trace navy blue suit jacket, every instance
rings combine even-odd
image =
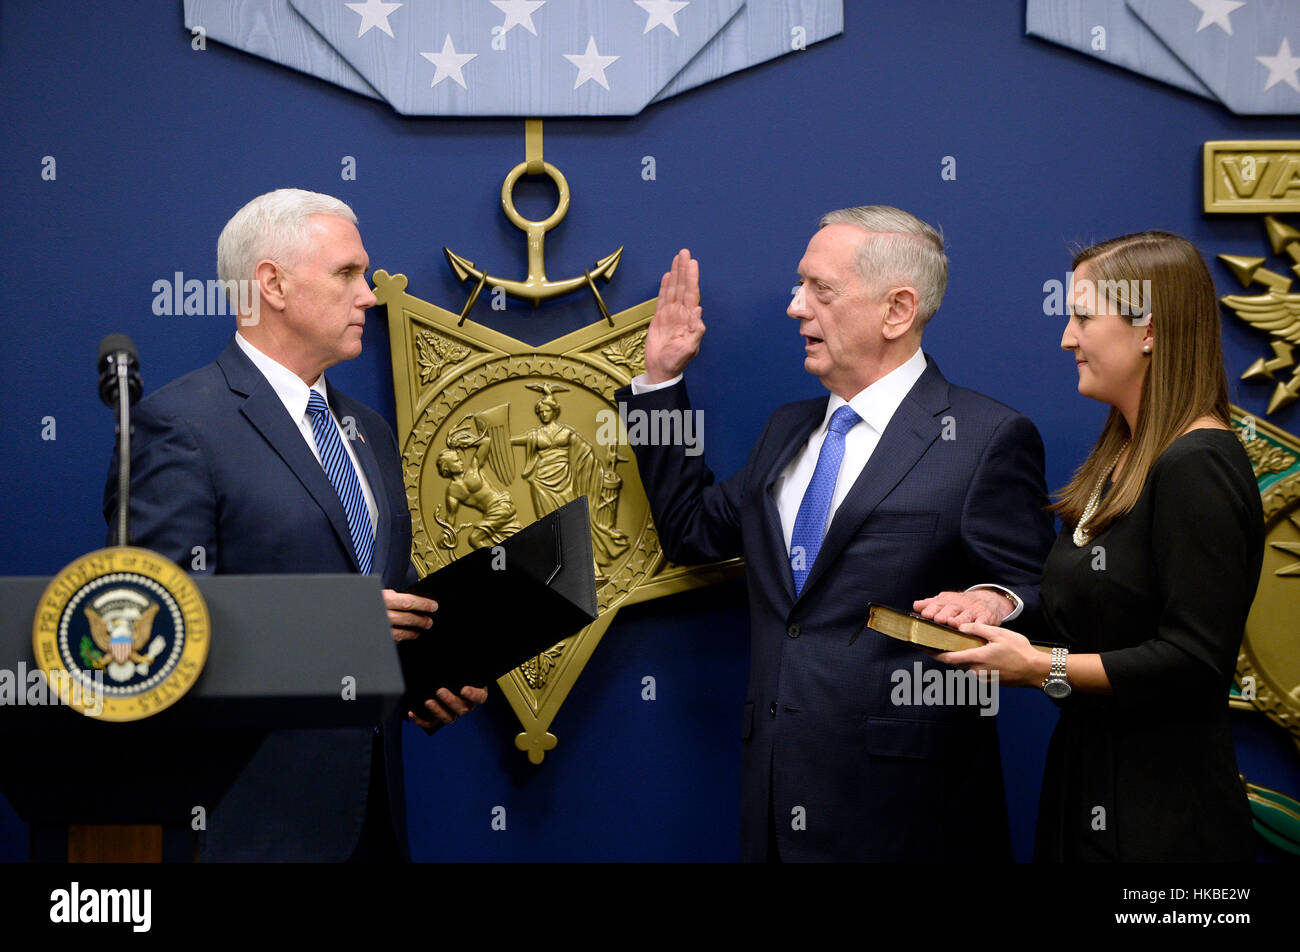
[[[357,573],[344,508],[324,471],[273,388],[232,338],[216,361],[178,379],[143,399],[133,411],[130,529],[132,543],[159,552],[187,569],[194,565],[195,547],[203,547],[204,572],[224,574]],[[206,860],[339,861],[347,858],[357,843],[365,813],[373,728],[271,732],[208,819],[200,854]],[[394,434],[380,415],[328,385],[330,407],[338,419],[353,418],[358,437],[352,444],[379,510],[372,573],[382,576],[385,587],[404,588],[412,579],[410,517]],[[407,850],[399,720],[383,725],[387,782],[398,845]],[[104,514],[112,526],[117,504],[117,455],[114,451],[105,497]]]
[[[833,518],[801,593],[797,599],[772,484],[824,418],[828,397],[787,404],[775,410],[741,472],[718,484],[701,456],[687,456],[683,446],[635,446],[638,465],[666,556],[682,565],[743,556],[747,567],[752,655],[743,726],[742,859],[763,861],[772,823],[783,860],[968,861],[1010,860],[1010,847],[995,718],[980,716],[977,706],[893,704],[894,672],[948,668],[919,651],[862,627],[869,602],[910,610],[915,599],[984,582],[1003,583],[1025,599],[1027,620],[1038,614],[1037,586],[1054,535],[1046,507],[1042,439],[1028,418],[982,394],[950,385],[928,357],[928,366],[896,411],[873,454]],[[636,409],[690,410],[685,384],[635,396],[625,387],[617,396]]]

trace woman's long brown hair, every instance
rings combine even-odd
[[[1131,433],[1122,412],[1113,407],[1094,448],[1050,508],[1071,528],[1077,525],[1092,490],[1127,439],[1133,441],[1125,467],[1089,524],[1088,529],[1094,536],[1135,506],[1154,461],[1198,418],[1208,416],[1229,426],[1230,408],[1222,353],[1220,319],[1214,286],[1207,267],[1194,246],[1184,238],[1167,232],[1150,231],[1114,238],[1078,252],[1072,263],[1076,273],[1086,264],[1089,279],[1100,287],[1120,288],[1149,287],[1149,300],[1140,301],[1140,310],[1151,313],[1155,341],[1144,376],[1135,433]],[[1136,302],[1112,300],[1123,315]]]

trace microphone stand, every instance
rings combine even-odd
[[[130,405],[127,361],[120,356],[115,360],[118,395],[118,434],[119,472],[118,511],[116,545],[129,545],[128,526],[130,473]]]

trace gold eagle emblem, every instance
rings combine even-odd
[[[1288,380],[1278,380],[1266,411],[1269,415],[1300,398],[1300,367],[1295,366],[1294,348],[1300,345],[1300,293],[1291,292],[1292,278],[1264,267],[1265,258],[1221,254],[1220,257],[1245,287],[1257,282],[1265,287],[1267,292],[1256,296],[1228,295],[1220,299],[1222,303],[1233,310],[1239,318],[1258,330],[1266,332],[1272,336],[1273,359],[1258,358],[1242,375],[1243,380],[1274,380],[1276,372],[1295,367]],[[1274,254],[1287,253],[1296,263],[1296,271],[1300,274],[1300,231],[1270,216],[1265,216],[1265,226]]]
[[[154,618],[161,606],[138,592],[130,589],[115,589],[98,596],[84,611],[90,627],[92,641],[101,654],[93,663],[96,669],[106,669],[110,677],[117,681],[125,681],[135,674],[145,674],[166,643],[161,636],[146,648],[152,632]]]

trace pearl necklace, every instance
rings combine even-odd
[[[1078,548],[1087,544],[1093,536],[1083,527],[1093,517],[1099,507],[1103,488],[1107,479],[1113,471],[1120,457],[1128,447],[1130,441],[1126,441],[1099,476],[1087,502],[1078,523],[1073,532],[1073,541]]]

